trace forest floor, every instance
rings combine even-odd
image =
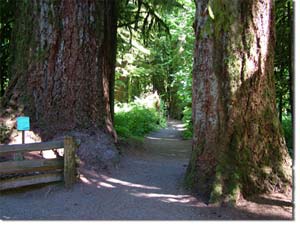
[[[149,134],[141,144],[121,143],[120,147],[122,154],[121,163],[113,170],[104,170],[100,173],[92,170],[80,169],[80,181],[70,190],[65,189],[61,183],[2,192],[0,199],[0,219],[5,220],[293,220],[293,204],[291,195],[273,194],[240,201],[237,207],[219,207],[208,205],[203,201],[184,189],[182,184],[191,151],[191,140],[181,140],[182,123],[176,121],[169,121],[167,128]]]

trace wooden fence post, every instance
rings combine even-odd
[[[76,141],[73,137],[67,136],[64,139],[64,177],[65,187],[68,188],[69,188],[75,183],[76,179],[76,174],[75,155],[76,148],[77,146]]]

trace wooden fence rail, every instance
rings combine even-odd
[[[40,159],[38,160],[31,160],[13,161],[1,162],[0,165],[0,174],[25,173],[28,172],[40,171],[43,171],[59,169],[63,169],[64,167],[64,162],[63,160],[55,159]]]
[[[6,155],[10,153],[23,153],[31,151],[35,151],[46,150],[56,149],[63,148],[64,146],[64,141],[62,140],[60,141],[43,142],[37,143],[20,144],[12,145],[0,145],[0,155]]]
[[[64,181],[65,187],[70,188],[75,182],[76,178],[76,174],[75,155],[77,146],[80,142],[78,139],[77,141],[72,137],[68,136],[63,139],[65,140],[57,141],[45,142],[37,143],[14,145],[0,145],[0,156],[9,154],[22,153],[33,151],[49,150],[54,149],[64,148],[64,158],[30,160],[12,161],[0,162],[0,175],[6,174],[10,174],[21,173],[23,174],[35,172],[35,174],[30,176],[20,176],[4,180],[0,180],[0,190],[4,190],[19,187],[31,185],[36,184],[53,182],[58,181]]]

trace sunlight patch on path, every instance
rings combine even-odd
[[[141,198],[147,198],[149,199],[158,198],[160,201],[168,203],[177,203],[186,204],[190,206],[198,206],[198,204],[190,204],[193,203],[197,200],[195,198],[190,195],[181,195],[167,194],[149,193],[129,193],[133,196]]]
[[[186,130],[186,125],[182,123],[183,124],[175,124],[173,125],[174,129],[176,129],[178,131],[182,131]]]
[[[103,187],[108,188],[116,188],[116,187],[110,184],[103,182],[98,182],[97,184],[97,188]]]
[[[119,184],[123,186],[138,188],[145,189],[155,190],[159,190],[162,189],[154,186],[150,186],[138,184],[133,183],[125,181],[119,180],[114,178],[108,177],[104,175],[101,174],[101,177],[106,181],[112,183]]]
[[[172,141],[179,141],[179,139],[166,138],[156,137],[150,136],[146,136],[147,139],[153,140],[157,140]]]
[[[146,189],[151,190],[161,190],[161,188],[153,186],[144,185],[142,184],[138,184],[110,177],[103,174],[98,174],[92,171],[85,171],[85,173],[80,175],[80,180],[85,184],[90,185],[94,184],[98,188],[104,187],[105,188],[117,188],[117,186],[116,185],[119,185],[120,187],[124,186],[134,188]],[[112,184],[117,184],[115,185]]]

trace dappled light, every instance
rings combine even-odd
[[[88,185],[92,185],[92,184],[96,186],[98,188],[115,188],[117,187],[109,183],[104,181],[100,181],[99,178],[96,178],[95,175],[92,177],[87,177],[81,174],[80,177],[81,182]]]
[[[81,174],[80,176],[80,180],[84,183],[89,185],[94,184],[97,186],[103,187],[106,188],[112,188],[123,187],[134,188],[150,190],[160,190],[161,188],[153,186],[138,184],[122,180],[114,178],[108,176],[103,174],[99,174],[93,171],[85,171],[85,174]]]
[[[42,140],[40,136],[33,131],[31,130],[25,132],[25,143],[29,143],[42,142]],[[22,144],[22,133],[20,131],[16,131],[13,135],[11,135],[12,140],[11,141],[9,144]]]
[[[97,188],[103,187],[108,188],[116,188],[116,186],[114,186],[111,184],[103,182],[98,182],[97,184]]]
[[[80,179],[81,181],[86,184],[90,184],[88,185],[92,184],[92,182],[84,176],[82,175],[81,174]]]
[[[0,7],[0,219],[7,220],[259,220],[290,220],[294,218],[294,181],[293,177],[294,131],[293,127],[294,119],[294,56],[294,7],[293,0],[234,0],[120,0],[58,1],[36,0],[32,1],[2,0]]]
[[[149,193],[131,193],[131,195],[138,197],[146,198],[151,199],[156,198],[163,202],[170,203],[179,203],[186,204],[190,203],[195,200],[195,198],[189,195],[179,195],[167,194]],[[193,206],[195,205],[190,205]]]
[[[120,180],[114,178],[110,178],[104,175],[101,175],[102,178],[106,181],[112,183],[121,185],[134,188],[138,188],[147,189],[158,190],[161,188],[150,186],[138,184],[135,184],[133,183]]]
[[[150,136],[146,136],[145,138],[152,140],[160,140],[171,141],[175,141],[179,140],[175,138],[176,136],[175,135],[171,137],[174,137],[174,139],[168,138],[162,138]]]
[[[49,150],[42,150],[32,151],[26,154],[27,155],[27,159],[39,158],[50,159],[54,159],[58,157],[58,156],[62,157],[64,153],[64,148],[59,148],[61,149]],[[27,144],[42,142],[44,142],[39,134],[32,130],[28,130],[24,132],[24,143]],[[22,144],[22,132],[20,131],[15,130],[11,133],[10,137],[10,141],[6,144],[12,145],[15,145]],[[11,120],[11,123],[9,123],[10,127],[15,127],[16,121],[17,120]]]
[[[284,197],[280,194],[275,194],[270,197],[262,199],[258,203],[254,202],[256,199],[243,200],[239,202],[238,207],[228,207],[221,208],[208,205],[200,199],[188,193],[176,192],[170,188],[153,185],[145,184],[141,184],[140,181],[133,181],[128,179],[135,179],[128,175],[119,178],[108,174],[98,173],[94,171],[89,171],[85,170],[83,175],[79,176],[84,186],[79,188],[83,192],[88,194],[92,193],[92,189],[99,190],[103,190],[107,193],[114,195],[122,196],[130,201],[137,201],[138,204],[151,204],[151,206],[155,206],[162,207],[164,203],[171,210],[176,208],[181,209],[188,208],[192,209],[195,208],[200,209],[199,212],[200,217],[205,219],[210,216],[214,216],[217,219],[235,219],[233,215],[238,216],[242,219],[248,219],[251,217],[255,217],[255,219],[287,219],[286,213],[281,216],[277,216],[276,213],[282,212],[282,208],[288,213],[292,211],[292,206],[290,202],[286,201]],[[265,209],[267,205],[269,209]],[[122,202],[120,199],[118,203]],[[203,216],[200,215],[202,211]],[[147,182],[144,179],[143,182]]]
[[[175,130],[182,131],[186,130],[186,124],[176,124],[173,126],[177,129]]]
[[[108,175],[98,174],[93,171],[86,171],[86,173],[80,176],[80,181],[88,186],[94,187],[98,189],[107,189],[116,190],[125,193],[129,196],[140,198],[156,200],[159,202],[168,203],[174,203],[183,204],[187,206],[202,206],[196,198],[190,195],[186,194],[166,194],[164,188],[131,182],[111,177]]]

